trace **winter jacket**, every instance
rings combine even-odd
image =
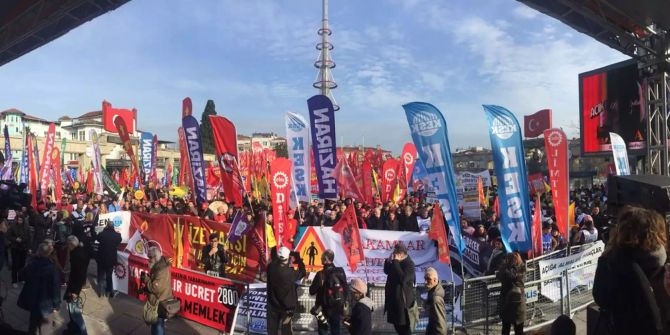
[[[47,258],[41,257],[36,257],[23,270],[25,281],[24,285],[17,301],[17,305],[21,308],[33,314],[40,314],[45,317],[51,314],[53,310],[59,308],[61,303],[60,290],[60,277],[57,272],[55,265]]]
[[[322,306],[324,314],[329,317],[340,316],[343,314],[343,306],[325,306],[324,302],[327,288],[325,287],[327,278],[331,276],[337,276],[345,294],[348,293],[346,275],[342,267],[336,267],[332,264],[325,265],[323,270],[319,271],[314,278],[310,286],[309,291],[310,295],[316,295],[315,305]]]
[[[515,266],[504,263],[496,274],[497,279],[502,283],[501,292],[498,301],[499,314],[502,321],[514,324],[521,324],[525,322],[526,310],[526,302],[524,290],[524,283],[525,265]]]
[[[415,214],[405,215],[404,213],[397,216],[399,224],[399,230],[402,231],[420,232],[418,225],[417,217]]]
[[[409,310],[415,303],[415,290],[414,286],[416,281],[415,274],[415,264],[408,255],[403,261],[386,259],[384,266],[384,273],[387,274],[387,280],[385,286],[385,311],[387,314],[387,322],[399,325],[407,325],[410,320],[408,318],[409,314]]]
[[[500,267],[504,261],[505,257],[505,250],[499,249],[494,249],[491,254],[487,268],[486,275],[493,275]]]
[[[145,277],[145,281],[149,295],[150,303],[155,304],[160,301],[164,301],[173,298],[171,286],[170,264],[165,257],[162,257],[151,267],[149,275]]]
[[[429,335],[447,334],[446,305],[445,307],[444,297],[445,293],[443,288],[439,283],[438,285],[429,290],[426,303],[426,308],[428,311],[428,324],[426,328],[426,334]]]
[[[204,265],[204,271],[213,271],[222,276],[225,272],[225,266],[228,261],[223,245],[219,245],[216,253],[212,256],[208,255],[212,249],[212,246],[208,244],[203,248],[202,253],[202,262]]]
[[[367,229],[378,230],[383,230],[383,221],[382,217],[375,217],[374,215],[370,215],[367,219],[366,221]]]
[[[10,225],[10,226],[7,232],[6,237],[9,242],[10,247],[14,249],[24,250],[28,250],[30,244],[30,240],[29,227],[26,223],[19,224],[15,222]]]
[[[104,267],[111,267],[115,265],[117,261],[117,249],[122,240],[121,235],[112,229],[107,229],[107,228],[95,237],[99,243],[97,259],[98,265]]]
[[[356,302],[351,311],[351,317],[349,320],[350,325],[349,328],[349,333],[352,335],[372,335],[372,325],[371,316],[373,309],[373,301],[367,297],[363,297],[362,299]]]
[[[303,278],[306,274],[305,266],[301,258],[296,259],[299,268],[296,270],[288,264],[283,264],[277,259],[273,260],[267,267],[267,291],[268,301],[267,308],[277,311],[291,312],[295,310],[297,306],[297,288],[295,282]]]
[[[89,252],[88,248],[82,244],[70,251],[69,259],[70,263],[70,272],[65,295],[72,293],[79,295],[86,281],[89,262]]]
[[[600,306],[602,320],[600,327],[606,329],[611,335],[628,334],[670,334],[670,299],[663,286],[664,269],[663,265],[667,257],[665,250],[661,248],[657,252],[651,253],[628,249],[608,251],[599,258],[594,281],[592,294],[596,303]]]

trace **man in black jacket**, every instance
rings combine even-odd
[[[324,335],[328,334],[330,329],[330,335],[339,335],[341,327],[342,318],[344,311],[345,296],[347,291],[347,285],[346,274],[342,268],[334,266],[334,252],[329,249],[324,251],[321,257],[321,261],[323,265],[323,269],[317,273],[309,289],[310,295],[316,295],[315,306],[321,307],[321,311],[327,319],[329,330],[325,327],[318,327],[318,335]]]
[[[207,273],[222,277],[225,275],[225,266],[228,260],[225,252],[223,246],[219,244],[219,237],[218,233],[212,233],[209,237],[209,244],[204,247],[202,251],[202,262],[204,265],[204,269]]]
[[[418,222],[416,216],[416,215],[413,211],[413,206],[407,205],[404,210],[404,212],[398,215],[399,227],[400,231],[406,231],[419,232]]]
[[[122,240],[121,235],[115,231],[113,223],[109,222],[101,233],[97,235],[95,240],[99,243],[97,259],[98,275],[97,279],[98,283],[98,292],[99,296],[106,295],[110,297],[114,297],[113,283],[112,278],[113,268],[116,264],[117,260],[117,249]],[[103,293],[103,286],[105,287],[105,291]]]
[[[385,287],[385,311],[387,314],[387,321],[393,324],[398,335],[410,335],[414,325],[415,325],[417,308],[415,301],[415,290],[414,286],[416,281],[414,263],[407,253],[407,248],[401,243],[395,244],[395,246],[390,258],[385,260],[384,267],[384,273],[388,275]]]
[[[89,250],[76,236],[72,235],[67,238],[67,250],[69,251],[70,267],[70,272],[64,297],[67,304],[68,311],[70,315],[70,321],[68,325],[68,330],[75,334],[83,334],[87,332],[82,314],[82,306],[79,297],[81,291],[86,281],[89,261]]]
[[[295,282],[305,277],[306,271],[304,263],[300,257],[300,253],[292,253],[287,247],[281,247],[277,253],[277,258],[270,263],[267,268],[267,294],[268,300],[267,307],[267,325],[268,335],[277,335],[281,326],[281,335],[292,335],[292,317],[294,312],[297,307],[297,288]],[[293,258],[293,262],[298,265],[298,269],[296,270],[290,266],[290,259]]]

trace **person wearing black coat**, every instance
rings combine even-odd
[[[268,335],[278,335],[280,327],[282,335],[292,335],[292,318],[295,311],[298,306],[297,289],[296,282],[306,276],[306,269],[299,253],[292,253],[287,247],[281,247],[277,253],[277,258],[273,259],[267,268],[267,302],[266,306],[267,318],[267,327]],[[290,266],[290,261],[291,257],[298,266],[297,270]]]
[[[367,292],[367,284],[360,279],[354,278],[351,282],[350,286],[352,292],[352,296],[355,302],[350,314],[350,318],[345,321],[345,324],[348,328],[351,335],[372,335],[372,322],[373,302],[370,298],[366,296]]]
[[[324,268],[318,272],[309,288],[309,295],[316,295],[315,306],[320,306],[324,315],[327,319],[329,329],[324,329],[321,326],[318,330],[319,334],[339,335],[341,327],[342,319],[344,312],[344,301],[330,306],[326,304],[326,300],[327,290],[332,289],[331,287],[327,287],[328,279],[334,276],[340,285],[343,295],[346,294],[347,286],[346,275],[343,268],[334,266],[334,252],[329,249],[324,251],[320,258]]]
[[[404,231],[419,232],[418,221],[415,213],[413,213],[413,208],[409,205],[405,207],[404,212],[398,215],[399,229],[400,231]]]
[[[28,334],[56,334],[56,325],[53,319],[54,313],[59,307],[61,303],[60,286],[60,277],[55,265],[49,258],[54,248],[47,243],[43,243],[37,246],[36,256],[23,270],[23,275],[25,279],[25,283],[19,296],[17,301],[17,305],[30,313],[28,329]]]
[[[385,286],[385,311],[387,315],[387,321],[394,325],[397,334],[402,335],[410,335],[416,320],[416,314],[417,310],[415,292],[415,265],[411,258],[407,255],[407,248],[401,243],[397,243],[389,259],[386,259],[384,265],[384,272],[387,276],[387,280]]]
[[[70,316],[70,320],[68,327],[69,334],[86,334],[86,328],[82,314],[82,306],[79,299],[81,291],[86,282],[89,260],[89,250],[76,236],[72,235],[67,238],[67,248],[69,252],[70,272],[64,296],[65,301],[67,301],[67,305]]]
[[[202,251],[202,256],[201,260],[204,265],[204,270],[207,272],[214,272],[218,276],[224,277],[225,273],[225,266],[228,261],[223,245],[219,244],[219,236],[216,232],[209,235],[209,244],[204,247]]]
[[[366,222],[367,228],[367,229],[378,230],[383,230],[383,223],[384,221],[381,214],[381,209],[379,208],[374,208],[372,214],[368,217]]]
[[[99,244],[97,257],[98,275],[97,279],[98,283],[98,292],[99,296],[106,295],[110,297],[114,297],[114,291],[112,277],[113,269],[117,262],[117,249],[122,240],[121,235],[115,231],[113,223],[109,222],[101,233],[97,235],[95,239]]]
[[[515,335],[524,335],[524,326],[526,314],[526,305],[524,289],[524,284],[525,266],[518,251],[506,255],[505,260],[496,274],[496,278],[501,282],[501,291],[498,302],[499,313],[502,321],[502,335],[509,335],[512,325],[514,328]]]

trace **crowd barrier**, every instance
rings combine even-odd
[[[541,328],[551,323],[561,314],[571,315],[587,307],[593,300],[591,292],[598,257],[602,250],[602,243],[575,247],[568,250],[561,250],[530,260],[526,263],[526,279],[525,283],[526,305],[526,330],[533,330]],[[499,334],[501,330],[498,306],[498,301],[502,284],[493,276],[463,279],[463,284],[457,286],[450,282],[443,282],[448,323],[451,330],[465,329],[468,334]],[[294,330],[306,332],[316,332],[317,326],[315,317],[309,313],[315,302],[314,297],[309,295],[308,286],[300,286],[298,290],[299,300],[299,307],[294,316]],[[383,284],[370,284],[369,295],[374,304],[372,322],[375,333],[395,333],[392,324],[388,323],[384,311],[385,294]],[[427,291],[425,286],[417,285],[416,290],[417,303],[419,307],[419,322],[413,333],[424,333],[428,319],[428,312],[424,307]],[[569,267],[557,274],[543,277],[541,265],[546,262],[568,260],[572,254],[574,268]],[[590,250],[597,245],[598,250],[583,256],[584,262],[580,263],[582,256],[574,260],[575,255]]]

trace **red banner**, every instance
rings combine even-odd
[[[40,185],[41,197],[44,198],[48,193],[48,187],[50,182],[51,164],[52,152],[54,148],[55,138],[55,123],[50,123],[48,129],[47,138],[46,136],[44,147],[41,163],[40,170]]]
[[[385,203],[391,200],[391,197],[396,186],[398,177],[398,172],[400,165],[400,161],[393,158],[390,158],[384,162],[382,172],[382,178],[381,201]]]
[[[119,117],[113,120],[116,127],[123,146],[125,150],[128,155],[132,165],[133,170],[137,173],[139,171],[137,159],[134,154],[133,148],[131,143],[129,131],[123,118]],[[132,187],[132,181],[131,184]]]
[[[191,168],[189,160],[187,145],[184,131],[182,127],[178,127],[178,133],[180,154],[181,158],[180,159],[179,182],[180,186],[186,185],[189,189],[192,197],[192,201],[196,202],[195,201],[195,188],[191,174]]]
[[[187,97],[183,99],[182,104],[182,119],[185,117],[192,115],[192,102],[190,98],[188,97]]]
[[[535,198],[535,207],[534,212],[532,217],[533,219],[531,230],[532,247],[533,257],[538,257],[542,255],[543,248],[542,243],[542,211],[541,206],[540,197],[538,193],[536,193]]]
[[[546,157],[547,159],[553,203],[558,227],[561,234],[565,240],[568,240],[569,223],[568,219],[569,195],[569,180],[568,149],[567,137],[561,129],[549,129],[544,132]]]
[[[27,144],[29,167],[29,187],[31,194],[31,205],[33,208],[37,208],[37,175],[35,157],[33,141],[33,136],[28,134],[27,139]]]
[[[530,188],[530,193],[533,194],[540,193],[544,193],[545,191],[545,181],[544,176],[540,173],[536,173],[528,176],[528,180]]]
[[[231,332],[234,313],[240,298],[244,292],[246,286],[227,279],[208,276],[204,274],[182,269],[170,267],[172,295],[181,302],[178,315],[226,333]],[[127,294],[144,301],[147,297],[139,292],[141,273],[147,273],[149,269],[148,260],[134,255],[128,255],[128,283]],[[123,291],[124,287],[119,289]]]
[[[361,170],[362,186],[362,193],[364,198],[364,202],[370,205],[373,203],[373,197],[374,191],[373,193],[372,178],[372,168],[371,164],[369,160],[366,155],[365,161],[364,159]]]
[[[127,132],[132,133],[135,131],[135,124],[137,112],[136,109],[120,109],[112,108],[111,102],[103,101],[102,104],[102,112],[103,126],[106,131],[114,133],[114,132],[118,132],[118,127],[115,119],[123,119],[124,123],[127,127]]]
[[[338,161],[338,162],[334,171],[333,170],[333,175],[335,178],[338,186],[338,190],[340,194],[345,198],[352,198],[360,202],[364,202],[364,198],[357,184],[354,176],[349,165],[348,164],[346,159]]]
[[[355,272],[359,263],[365,260],[364,255],[355,209],[353,205],[348,205],[340,219],[332,228],[333,231],[340,234],[341,238],[341,245],[347,257],[349,266],[352,272]]]
[[[60,160],[60,151],[56,146],[52,152],[51,163],[52,161],[52,169],[54,177],[54,189],[55,201],[59,204],[61,201],[63,190],[61,169]]]
[[[216,147],[216,152],[221,170],[221,179],[224,189],[225,198],[227,202],[233,203],[237,206],[241,206],[243,202],[243,187],[244,187],[239,169],[236,128],[233,123],[224,117],[212,115],[210,119],[212,130],[213,139]]]
[[[439,261],[444,263],[451,264],[450,261],[449,245],[447,233],[445,227],[446,223],[443,216],[442,210],[437,202],[433,208],[433,215],[431,221],[431,226],[428,234],[429,238],[436,241],[438,246],[438,257]]]
[[[271,177],[270,179],[274,229],[275,238],[279,247],[285,244],[290,238],[290,236],[284,236],[284,231],[287,224],[287,213],[289,209],[289,205],[291,186],[291,161],[285,158],[276,158],[271,164],[270,169]]]
[[[414,143],[406,143],[403,148],[401,156],[402,160],[402,179],[400,176],[398,180],[399,187],[398,202],[405,198],[407,192],[407,188],[411,181],[411,177],[416,159],[417,153]]]

